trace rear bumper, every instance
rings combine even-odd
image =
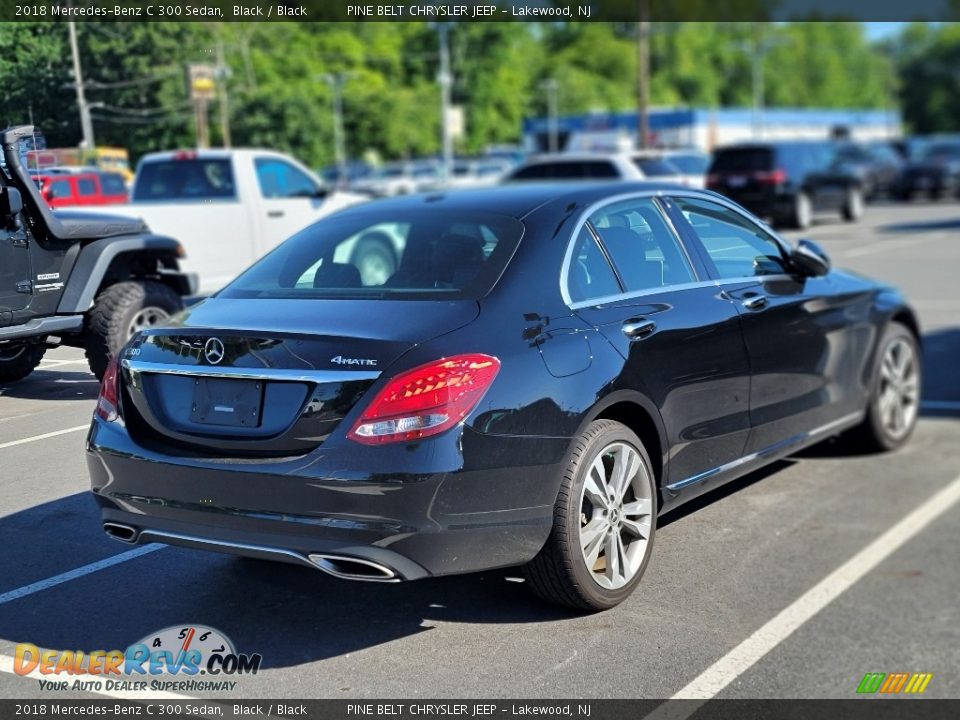
[[[323,558],[364,561],[375,566],[367,580],[408,580],[522,564],[533,558],[548,538],[567,439],[482,436],[467,429],[401,448],[324,447],[304,457],[266,461],[215,461],[157,455],[135,444],[121,424],[97,421],[92,426],[86,450],[92,489],[104,522],[121,527],[128,543],[158,542],[302,564],[331,572],[357,566],[330,566]],[[408,472],[390,472],[401,466]]]

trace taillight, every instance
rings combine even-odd
[[[705,180],[707,186],[714,186],[720,183],[720,174],[707,174]]]
[[[501,366],[497,358],[481,354],[466,354],[454,356],[420,366],[396,376],[383,387],[353,426],[347,437],[362,444],[372,445],[403,441],[412,441],[441,433],[462,421],[477,404],[492,383]]]
[[[759,171],[754,173],[753,176],[756,181],[762,184],[778,185],[787,181],[787,175],[785,170],[779,168],[772,171]]]
[[[101,383],[97,406],[95,411],[96,415],[107,422],[112,422],[118,419],[119,395],[119,366],[116,358],[111,358],[106,369]]]

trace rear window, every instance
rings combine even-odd
[[[705,157],[694,153],[689,155],[672,155],[668,156],[669,162],[678,168],[682,173],[690,175],[705,174],[709,165],[709,160]]]
[[[221,292],[219,296],[229,298],[402,299],[477,299],[488,292],[502,272],[513,253],[523,233],[523,226],[517,219],[490,213],[450,212],[419,209],[380,211],[370,209],[363,213],[326,218],[295,235],[249,269]]]
[[[619,177],[616,167],[611,163],[603,160],[591,161],[565,161],[537,163],[520,169],[511,176],[511,180],[532,180],[536,179],[549,180],[571,180],[580,179],[615,178]]]
[[[650,158],[638,157],[633,159],[634,164],[648,177],[654,177],[671,176],[680,174],[678,167],[674,165],[669,161],[658,158]]]
[[[771,170],[773,166],[773,151],[768,148],[742,148],[736,149],[719,150],[715,153],[713,162],[710,169],[710,173],[748,173]]]
[[[106,173],[100,174],[100,184],[103,195],[126,195],[126,187],[122,177],[118,174]]]
[[[213,158],[205,159],[193,158],[145,162],[138,169],[133,196],[133,201],[226,199],[235,197],[235,188],[233,174],[229,158]]]

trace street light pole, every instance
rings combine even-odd
[[[85,149],[89,150],[93,149],[95,145],[92,121],[90,114],[90,109],[86,101],[75,25],[75,21],[68,21],[68,28],[69,40],[71,48],[74,79],[83,139],[82,143]]]
[[[551,154],[558,152],[559,148],[558,114],[557,99],[559,83],[555,78],[548,78],[541,83],[541,88],[546,92],[548,113],[548,149]]]
[[[650,29],[648,0],[638,0],[638,19],[637,28],[638,32],[637,47],[637,94],[638,128],[637,146],[641,149],[648,147],[650,131],[649,122],[650,49],[649,42]]]
[[[229,102],[227,86],[227,82],[231,74],[230,69],[226,66],[222,34],[222,24],[218,24],[216,45],[217,63],[216,72],[221,130],[221,137],[223,148],[231,148],[231,136],[229,112]]]
[[[441,87],[442,156],[442,179],[444,183],[448,182],[451,176],[453,160],[453,139],[450,124],[451,90],[453,82],[450,66],[449,46],[448,39],[449,23],[437,23],[439,34],[440,71],[438,77],[438,81]]]
[[[349,76],[347,73],[337,73],[335,74],[323,74],[323,79],[331,88],[333,95],[334,143],[335,162],[337,166],[338,187],[344,183],[346,176],[346,160],[345,137],[343,123],[343,87]]]

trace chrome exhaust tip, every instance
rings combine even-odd
[[[134,527],[122,524],[110,522],[106,522],[102,524],[104,532],[109,536],[119,541],[129,544],[135,543],[138,535],[138,531]]]
[[[311,563],[322,571],[341,579],[380,582],[399,582],[401,579],[395,571],[388,567],[370,560],[357,558],[324,554],[311,554],[307,557]]]

